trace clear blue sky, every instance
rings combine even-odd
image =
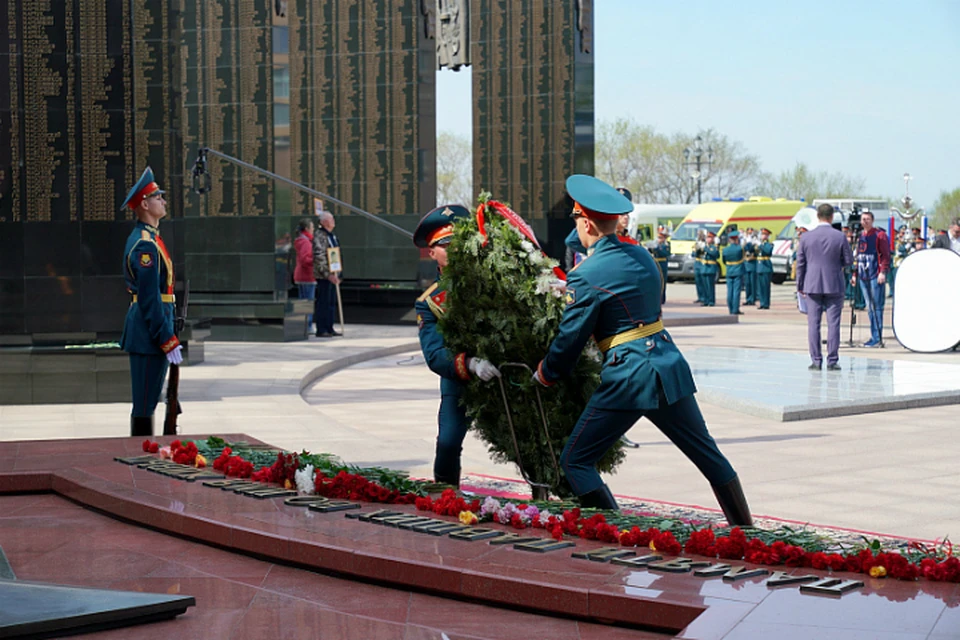
[[[713,128],[738,141],[760,158],[763,170],[777,172],[802,161],[815,170],[842,171],[865,179],[867,193],[896,197],[903,195],[902,173],[912,173],[911,194],[920,205],[930,207],[940,192],[960,187],[960,129],[957,121],[960,95],[960,0],[919,0],[915,2],[822,0],[793,3],[748,0],[735,3],[702,1],[595,0],[596,120],[628,117],[666,132]],[[461,73],[443,72],[438,76],[438,130],[470,135],[470,73]]]

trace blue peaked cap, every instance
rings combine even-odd
[[[124,201],[120,208],[128,207],[134,210],[146,196],[158,193],[163,194],[166,192],[160,189],[156,183],[152,169],[148,165],[139,179],[129,191]]]
[[[414,232],[413,241],[417,247],[426,248],[439,244],[446,244],[453,235],[453,223],[457,220],[471,217],[471,212],[464,205],[450,204],[440,206],[427,213],[421,220]]]
[[[571,198],[582,207],[602,217],[610,218],[632,212],[633,208],[632,202],[623,194],[605,182],[595,177],[582,174],[576,174],[569,177],[566,181],[566,189]]]

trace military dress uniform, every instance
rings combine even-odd
[[[438,327],[438,320],[445,312],[447,292],[441,288],[438,280],[420,296],[415,304],[419,333],[419,341],[424,358],[429,368],[440,377],[441,402],[438,417],[439,428],[435,451],[434,472],[434,481],[458,486],[460,478],[462,444],[469,426],[465,410],[460,401],[464,391],[463,383],[471,379],[466,353],[451,354],[447,348]],[[470,213],[465,207],[458,205],[449,205],[432,210],[422,219],[414,234],[414,242],[418,247],[425,248],[449,242],[453,234],[453,224],[455,220],[469,217]]]
[[[719,273],[719,269],[718,262],[720,258],[720,249],[713,243],[716,236],[715,232],[709,231],[707,235],[707,245],[703,253],[703,258],[702,279],[705,297],[705,306],[715,306],[716,298],[715,288]]]
[[[667,282],[668,270],[668,261],[671,251],[670,243],[666,238],[665,232],[658,235],[658,241],[652,253],[660,269],[661,277],[661,304],[665,303],[665,294]]]
[[[173,263],[157,228],[139,220],[126,241],[123,268],[126,286],[132,297],[126,316],[120,346],[130,357],[133,408],[131,415],[131,436],[149,436],[153,434],[153,416],[158,403],[169,364],[167,354],[181,345],[174,331],[175,308]],[[148,166],[122,205],[134,210],[146,197],[164,193],[155,182],[152,171]]]
[[[744,261],[744,250],[738,242],[739,235],[735,229],[729,233],[730,243],[722,250],[723,260],[726,266],[727,296],[727,303],[729,314],[738,315],[743,314],[740,310],[741,290],[745,274]]]
[[[771,258],[775,246],[768,239],[760,244],[758,248],[757,264],[756,268],[757,282],[757,295],[759,302],[759,309],[770,309],[771,282],[773,270]],[[763,231],[769,234],[769,230],[764,229]]]
[[[699,241],[695,244],[694,255],[694,278],[697,296],[697,302],[704,306],[707,304],[707,296],[705,290],[705,286],[703,274],[703,257],[705,253],[705,247],[701,249]]]
[[[558,331],[534,376],[535,381],[548,387],[572,371],[588,339],[593,335],[603,355],[600,385],[594,392],[567,441],[559,461],[569,483],[584,507],[617,508],[616,502],[594,465],[641,417],[647,417],[682,450],[712,484],[730,523],[751,524],[750,516],[735,472],[710,435],[693,394],[697,391],[690,368],[661,321],[659,268],[649,253],[641,248],[620,242],[614,235],[605,235],[594,243],[590,257],[567,276],[566,307]],[[566,180],[567,191],[575,201],[574,214],[599,221],[621,213],[629,204],[608,184],[590,176],[576,175]]]
[[[745,294],[745,305],[755,305],[757,297],[756,293],[757,257],[757,253],[758,249],[752,236],[748,236],[745,243],[742,247],[743,251],[743,290]]]

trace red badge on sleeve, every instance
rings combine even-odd
[[[149,267],[153,266],[153,256],[147,252],[143,252],[140,256],[140,265],[143,267]]]

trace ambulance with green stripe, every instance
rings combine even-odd
[[[754,196],[748,199],[741,198],[704,203],[693,209],[670,236],[671,254],[668,260],[668,281],[683,279],[693,279],[695,259],[693,254],[699,230],[712,231],[720,238],[720,247],[726,245],[728,233],[735,228],[741,233],[749,227],[759,232],[760,227],[771,229],[771,239],[775,237],[806,204],[801,201]],[[720,266],[721,277],[725,275],[725,267],[721,259]]]

